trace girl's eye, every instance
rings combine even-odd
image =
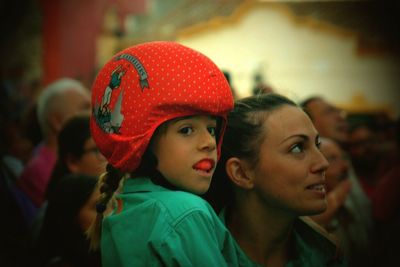
[[[302,143],[298,143],[291,147],[290,152],[295,153],[300,153],[304,151],[304,147]]]
[[[179,133],[186,135],[188,135],[192,134],[193,130],[193,128],[188,126],[186,127],[182,127],[184,128],[179,129]]]
[[[210,133],[211,136],[215,137],[216,135],[216,127],[209,127],[207,128],[209,133]]]

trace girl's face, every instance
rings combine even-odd
[[[167,126],[165,132],[162,132],[155,136],[152,150],[158,161],[157,168],[168,181],[175,186],[183,190],[197,194],[203,194],[208,190],[215,167],[217,159],[216,136],[215,137],[217,123],[215,118],[208,116],[191,116],[171,121]]]
[[[285,105],[280,108],[271,112],[264,122],[265,132],[265,138],[260,148],[259,155],[260,159],[256,166],[250,172],[254,182],[253,189],[262,203],[276,210],[296,216],[309,215],[319,213],[326,209],[325,190],[325,179],[324,174],[329,164],[319,150],[319,136],[308,116],[301,109],[291,106]]]

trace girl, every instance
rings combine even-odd
[[[318,214],[326,209],[324,173],[329,165],[319,150],[319,136],[307,115],[290,100],[277,94],[265,94],[238,100],[234,109],[228,116],[228,124],[222,148],[222,158],[219,164],[207,199],[211,202],[218,211],[222,210],[221,217],[244,252],[256,263],[263,266],[343,266],[337,254],[335,244],[327,236],[319,226],[300,216]]]
[[[134,46],[120,52],[101,69],[92,88],[93,111],[91,121],[92,135],[98,147],[109,163],[101,187],[102,196],[97,206],[98,217],[89,234],[94,248],[98,243],[98,235],[102,224],[101,246],[103,266],[247,266],[247,260],[212,209],[204,200],[197,196],[208,190],[215,169],[226,121],[226,114],[233,108],[233,100],[230,88],[223,74],[213,62],[203,55],[189,48],[173,42],[152,42]],[[102,220],[102,214],[118,188],[122,179],[123,184],[119,192],[113,213]]]

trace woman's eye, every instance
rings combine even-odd
[[[216,136],[216,127],[208,127],[207,130],[208,128],[208,132],[209,132],[211,136]]]
[[[193,130],[193,128],[188,126],[189,127],[184,127],[179,130],[179,133],[186,135],[188,135],[192,134]]]
[[[304,151],[304,149],[303,144],[299,143],[297,145],[296,143],[293,147],[292,145],[290,152],[295,153],[300,153]]]
[[[318,149],[319,151],[321,147],[321,141],[318,140],[316,144],[316,146]]]

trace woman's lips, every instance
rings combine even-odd
[[[309,186],[305,189],[310,190],[314,192],[323,197],[327,196],[326,195],[326,192],[325,183],[315,183],[317,184],[313,184]]]
[[[308,186],[307,189],[315,190],[323,192],[325,192],[325,185],[323,184],[313,184],[315,185]]]
[[[203,159],[193,165],[193,169],[197,170],[206,171],[204,172],[209,172],[213,169],[215,165],[215,161],[211,159]]]

